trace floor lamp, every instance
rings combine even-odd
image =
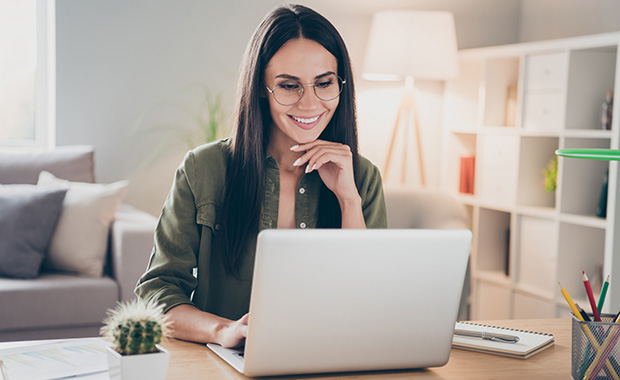
[[[419,110],[414,91],[414,80],[420,79],[429,80],[442,80],[455,78],[458,74],[457,44],[453,16],[450,12],[430,11],[382,11],[374,14],[364,63],[363,78],[369,80],[400,81],[405,80],[405,90],[400,102],[392,134],[384,172],[384,180],[387,180],[394,147],[400,124],[404,124],[405,142],[401,175],[401,184],[405,183],[407,168],[408,135],[412,118],[415,135],[421,185],[426,186],[423,153],[420,134]]]

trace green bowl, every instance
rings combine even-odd
[[[563,157],[572,158],[576,158],[596,160],[602,160],[611,161],[609,160],[620,161],[620,150],[614,149],[601,149],[579,148],[574,148],[572,149],[558,149],[555,151],[556,155]]]

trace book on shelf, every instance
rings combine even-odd
[[[459,188],[459,192],[467,194],[474,194],[475,165],[475,156],[469,156],[465,157],[460,157],[460,169]]]
[[[513,329],[495,326],[479,324],[468,322],[457,322],[455,326],[455,332],[452,344],[453,348],[461,349],[516,358],[522,359],[526,359],[554,345],[554,335],[546,333]],[[506,335],[518,338],[517,342],[496,341],[489,338],[489,336],[494,334]],[[482,333],[487,334],[486,338],[474,336]],[[461,335],[464,332],[473,336]],[[460,334],[455,333],[460,330]]]

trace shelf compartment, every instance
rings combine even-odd
[[[517,179],[517,170],[519,146],[519,136],[502,134],[485,134],[480,137],[479,160],[478,168],[480,169],[477,182],[480,198],[486,202],[497,202],[503,204],[514,204],[516,195]]]
[[[545,191],[544,184],[543,169],[547,168],[551,160],[555,158],[555,151],[559,146],[559,138],[551,137],[522,137],[520,144],[519,180],[517,194],[517,205],[551,208],[555,208],[556,202],[556,191],[550,192]]]
[[[516,126],[518,84],[519,80],[519,67],[520,61],[518,57],[487,59],[485,67],[484,96],[484,109],[483,124],[487,126]]]
[[[544,299],[520,290],[515,290],[514,297],[513,318],[518,319],[545,318],[555,318],[555,306],[553,300]]]
[[[507,276],[503,270],[501,271],[479,270],[474,277],[478,280],[482,280],[487,283],[492,283],[496,285],[501,286],[510,287],[510,280],[509,276]]]
[[[554,220],[536,217],[521,215],[517,216],[516,246],[515,246],[517,261],[516,285],[523,288],[528,289],[541,297],[552,299],[556,286],[554,280],[556,272],[557,250],[557,224]]]
[[[560,209],[561,213],[595,217],[600,200],[602,187],[605,175],[609,167],[609,162],[605,161],[565,158],[560,158],[558,167],[559,171],[559,186],[562,190],[560,198]],[[564,148],[610,148],[610,141],[605,139],[571,138],[566,138]]]
[[[536,206],[538,207],[528,206],[519,206],[516,210],[518,214],[549,219],[557,219],[557,214],[558,214],[556,209],[551,207],[542,207]]]
[[[589,130],[573,129],[565,131],[564,135],[565,137],[584,138],[592,138],[607,139],[611,139],[614,133],[610,130]]]
[[[526,64],[525,85],[527,91],[538,92],[549,91],[554,90],[561,91],[565,89],[565,82],[566,64],[567,56],[565,52],[553,52],[547,53],[530,54],[526,57]]]
[[[532,131],[537,131],[550,133],[560,131],[562,126],[563,120],[562,115],[564,111],[565,97],[564,92],[555,91],[551,92],[535,93],[529,92],[525,94],[524,101],[524,121],[523,125],[525,130]]]
[[[474,229],[474,215],[475,211],[473,205],[471,205],[465,204],[464,207],[468,217],[468,228],[473,231]]]
[[[566,129],[601,130],[601,108],[605,98],[606,91],[614,88],[615,78],[617,46],[600,48],[575,50],[570,51],[567,96],[566,119]]]
[[[447,81],[445,85],[444,106],[444,120],[449,129],[458,128],[465,126],[480,125],[479,111],[480,107],[479,101],[482,81],[483,63],[478,61],[473,61],[461,60],[459,63],[460,74],[458,79]]]
[[[584,226],[561,222],[559,229],[559,238],[558,279],[561,283],[568,291],[574,299],[586,299],[586,295],[582,279],[582,271],[586,272],[591,282],[594,293],[600,293],[602,282],[606,273],[603,273],[604,257],[605,233],[604,229]],[[556,284],[555,290],[559,293],[559,289]]]
[[[450,192],[457,194],[469,195],[468,193],[459,193],[461,177],[461,159],[464,158],[476,157],[476,145],[477,138],[476,134],[470,133],[454,133],[450,132],[448,136],[447,143],[447,154],[448,164],[446,165],[445,176],[445,183]],[[473,181],[475,182],[476,172],[475,168],[474,166]],[[477,188],[474,183],[474,194]]]
[[[606,218],[602,218],[594,216],[588,216],[569,214],[560,214],[560,221],[583,226],[605,229],[607,225],[607,221]]]
[[[565,104],[565,78],[568,58],[565,52],[534,54],[526,56],[525,75],[525,90],[523,98],[523,129],[530,131],[538,131],[547,132],[560,131],[564,122]]]
[[[510,274],[510,251],[509,246],[510,240],[511,214],[506,212],[483,208],[480,208],[478,219],[479,231],[484,231],[478,237],[477,253],[475,264],[475,270],[480,271],[502,273],[508,277]]]
[[[484,281],[478,280],[475,284],[474,306],[472,310],[472,319],[477,320],[494,320],[511,319],[511,314],[512,295],[509,287],[495,285]]]

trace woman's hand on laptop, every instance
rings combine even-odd
[[[219,344],[226,348],[233,348],[238,347],[243,345],[247,336],[248,329],[248,325],[249,313],[243,316],[243,317],[236,321],[231,321],[231,323],[221,329],[219,333]]]
[[[183,304],[170,309],[166,314],[172,322],[174,327],[172,332],[172,336],[177,339],[203,343],[216,343],[224,347],[231,348],[241,346],[244,342],[247,335],[249,314],[245,315],[237,321],[230,320],[210,313],[204,312],[192,305],[188,304]]]

